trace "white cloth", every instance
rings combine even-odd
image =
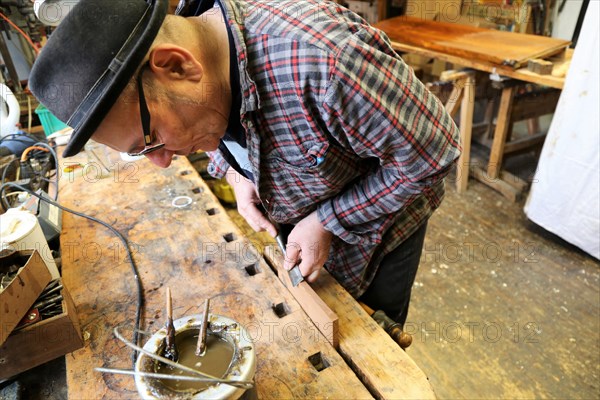
[[[600,48],[599,21],[600,9],[598,1],[590,1],[588,8],[564,87],[545,142],[528,200],[525,209],[527,216],[534,222],[587,252],[600,260],[600,162],[599,83],[600,71],[599,66]]]

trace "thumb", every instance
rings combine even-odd
[[[276,228],[274,224],[272,222],[265,218],[265,222],[263,224],[262,228],[265,230],[274,238],[276,237],[278,233]]]
[[[301,248],[299,244],[294,242],[292,242],[287,244],[286,248],[286,252],[284,260],[284,268],[289,271],[291,269],[300,261],[301,252]]]

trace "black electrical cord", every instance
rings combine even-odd
[[[559,14],[562,13],[567,2],[567,0],[562,0],[562,1],[558,9],[558,12]]]
[[[590,1],[591,0],[583,0],[583,1],[578,17],[576,25],[574,29],[574,31],[572,39],[572,43],[570,47],[575,48],[577,44],[582,27],[587,11]]]
[[[12,165],[15,161],[20,162],[19,158],[15,158],[6,164],[2,173],[1,181],[0,182],[0,186],[4,185],[9,170]],[[7,210],[10,206],[7,200],[6,202],[3,196],[2,198],[2,203]],[[17,169],[19,168],[17,165]],[[16,171],[15,169],[15,173],[16,175]]]
[[[58,157],[56,152],[51,146],[46,143],[42,142],[38,142],[33,145],[34,146],[40,146],[48,149],[54,158],[55,165],[56,169],[56,171],[58,171]],[[58,197],[59,180],[59,176],[56,172],[55,177],[55,182],[56,190],[54,198],[55,201],[57,201]]]
[[[131,265],[137,288],[137,301],[135,323],[132,342],[138,345],[141,319],[141,314],[144,303],[143,288],[138,269],[136,264],[133,258],[129,243],[125,237],[115,228],[111,225],[94,217],[75,211],[63,206],[56,202],[46,198],[20,185],[10,182],[0,185],[0,198],[4,204],[5,202],[4,193],[6,188],[10,186],[26,192],[36,197],[41,200],[46,202],[74,215],[82,217],[97,223],[107,228],[121,240],[126,249],[129,262]],[[134,369],[137,356],[137,351],[133,351],[132,358]]]
[[[40,146],[46,148],[51,154],[54,158],[55,168],[58,164],[58,159],[57,154],[53,147],[44,142],[38,142],[28,147]],[[56,172],[53,177],[55,178],[53,182],[48,179],[46,179],[42,176],[39,178],[50,183],[54,183],[56,189],[54,199],[56,201],[58,197],[59,178],[59,174]],[[20,158],[15,158],[8,163],[5,167],[2,174],[1,182],[0,184],[4,184],[6,179],[7,172],[14,161],[20,161]],[[32,172],[37,175],[41,175],[33,171]],[[58,171],[58,169],[55,170]]]
[[[23,139],[27,138],[33,140],[33,141],[37,141],[40,139],[28,133],[19,133],[15,134],[13,133],[0,138],[0,144],[5,141],[10,140],[14,141],[25,142]]]
[[[15,158],[6,164],[2,174],[2,176],[0,184],[3,185],[5,182],[6,176],[10,166],[16,161],[21,161],[17,158]]]

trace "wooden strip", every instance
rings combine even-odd
[[[337,349],[339,342],[339,337],[338,317],[320,298],[309,285],[306,281],[301,282],[295,288],[292,284],[288,273],[283,267],[283,255],[280,249],[273,246],[267,246],[264,251],[265,260],[276,270],[278,277],[298,302],[313,323],[326,338],[333,347]]]
[[[379,1],[378,4],[378,16],[377,21],[387,19],[388,5],[387,1]]]
[[[548,61],[555,63],[557,61],[565,61],[568,57],[569,50],[573,50],[568,47],[566,47],[561,51],[556,53],[551,56],[545,58],[548,58]]]
[[[494,188],[493,183],[498,180],[510,186],[516,190],[516,198],[515,194],[511,194],[507,197],[519,199],[529,187],[529,183],[517,176],[512,174],[505,170],[501,170],[499,178],[495,180],[488,177],[487,173],[483,167],[481,167],[487,165],[484,159],[479,155],[477,155],[472,157],[472,165],[479,169],[478,173],[479,177],[477,178],[480,182],[485,183],[491,182],[490,187]]]
[[[529,186],[529,183],[515,175],[512,174],[505,170],[500,172],[500,177],[502,181],[507,183],[517,190],[520,198],[523,195]]]
[[[473,118],[475,98],[475,79],[472,72],[464,81],[463,97],[461,104],[461,111],[460,126],[462,152],[457,165],[457,173],[456,186],[458,194],[466,191],[468,183],[470,164],[470,155],[472,131]]]
[[[462,84],[459,87],[458,81],[453,87],[452,91],[448,100],[445,106],[446,110],[451,117],[454,117],[456,113],[459,109],[459,105],[463,97],[463,93],[464,93]]]
[[[527,121],[526,119],[528,133],[529,135],[533,135],[540,132],[540,120],[538,116],[536,116],[532,118],[527,118]],[[514,114],[514,106],[513,108],[513,116]]]
[[[435,395],[425,374],[388,334],[374,321],[360,305],[327,271],[322,270],[316,282],[311,284],[312,288],[323,301],[339,317],[339,342],[338,351],[373,395],[379,399],[434,399]],[[270,261],[278,268],[282,267],[283,258],[274,258]]]
[[[533,148],[542,146],[546,137],[546,133],[544,132],[514,140],[505,144],[504,155],[519,152],[525,150],[530,150]]]
[[[521,68],[527,68],[527,64],[530,58],[540,59],[543,58],[559,56],[559,55],[566,54],[566,50],[570,42],[568,43],[558,44],[553,47],[549,47],[545,49],[542,49],[536,52],[533,52],[523,58],[518,60],[512,67],[516,69]],[[548,75],[546,74],[539,74],[542,75]],[[532,72],[538,74],[538,72]],[[539,37],[544,37],[542,36],[536,36]]]
[[[471,170],[473,177],[479,181],[501,193],[504,197],[508,199],[512,202],[516,202],[521,199],[522,195],[522,191],[517,189],[500,178],[499,177],[495,178],[490,177],[485,170],[476,166],[472,166]]]
[[[514,86],[503,88],[500,103],[496,127],[493,138],[493,142],[487,170],[487,175],[492,179],[498,178],[501,169],[501,165],[503,160],[504,148],[511,122],[510,118],[513,102],[513,97],[515,89]]]
[[[439,80],[449,82],[463,80],[467,78],[471,73],[467,71],[446,70],[446,71],[441,72]]]
[[[562,79],[564,82],[564,79],[570,67],[571,60],[569,57],[568,59],[562,62],[558,65],[555,62],[555,68],[553,69],[552,76],[553,78]],[[562,86],[558,87],[556,87],[552,85],[547,85],[549,86],[557,88],[562,89]],[[569,54],[569,51],[567,51],[567,54]]]
[[[561,92],[557,90],[552,90],[533,95],[526,95],[515,99],[511,114],[511,120],[513,123],[523,120],[537,117],[552,113],[555,111]]]

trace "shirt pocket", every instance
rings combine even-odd
[[[358,156],[353,156],[336,145],[326,142],[310,146],[306,155],[302,158],[303,162],[298,162],[299,158],[295,158],[291,161],[280,157],[275,157],[269,160],[270,167],[269,191],[271,200],[267,208],[270,214],[279,222],[294,223],[315,210],[318,204],[344,191],[344,188],[362,174]]]

